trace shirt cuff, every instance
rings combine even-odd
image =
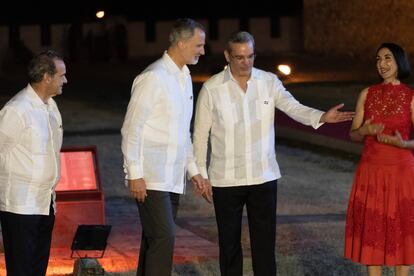
[[[201,176],[205,179],[208,179],[208,175],[206,167],[199,167],[200,172]]]
[[[187,168],[188,176],[191,178],[196,175],[200,173],[195,163],[196,162],[191,162],[193,163],[187,164]]]
[[[312,123],[312,127],[315,129],[317,129],[321,126],[325,124],[326,123],[320,123],[320,120],[322,116],[325,113],[321,111],[318,112],[320,112],[319,116],[314,116],[318,119],[316,120]]]
[[[125,167],[125,171],[126,175],[125,178],[130,180],[134,179],[138,179],[143,178],[143,172],[142,167],[141,167],[137,165],[133,165]]]

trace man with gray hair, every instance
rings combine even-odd
[[[54,51],[49,50],[39,54],[32,59],[28,67],[29,84],[12,98],[0,111],[0,216],[5,254],[7,275],[19,276],[38,275],[46,275],[56,210],[55,197],[55,189],[60,177],[60,154],[63,132],[61,116],[53,97],[61,94],[63,85],[67,83],[65,63],[60,55]]]
[[[353,112],[339,112],[343,104],[338,105],[325,112],[302,105],[287,91],[275,74],[254,68],[255,52],[254,38],[247,32],[236,32],[229,37],[224,54],[229,65],[221,72],[213,76],[205,82],[200,92],[197,103],[194,132],[194,146],[198,167],[203,177],[211,182],[203,196],[209,201],[213,201],[218,229],[220,256],[220,270],[222,276],[243,276],[243,260],[241,244],[241,225],[244,205],[246,205],[251,245],[252,262],[254,274],[262,276],[276,276],[275,252],[277,179],[281,177],[276,159],[274,119],[276,107],[297,121],[316,128],[325,123],[334,123],[352,119]],[[211,159],[207,174],[206,162],[209,136],[211,141]]]
[[[193,154],[190,132],[190,125],[193,109],[193,92],[191,78],[187,64],[196,64],[200,56],[204,55],[205,31],[203,26],[191,19],[180,19],[175,22],[169,37],[170,45],[161,58],[150,65],[140,74],[136,77],[132,85],[131,97],[121,131],[122,135],[122,150],[124,158],[124,168],[126,175],[126,182],[132,195],[136,200],[140,216],[142,228],[142,235],[137,275],[171,275],[175,234],[175,220],[179,203],[179,195],[185,191],[185,170],[192,179],[195,189],[199,191],[204,189],[204,181],[198,171]]]

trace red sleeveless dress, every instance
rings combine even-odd
[[[414,264],[414,158],[411,150],[403,149],[377,142],[376,136],[367,136],[365,140],[364,149],[355,174],[346,217],[344,257],[366,265],[389,265],[389,266]],[[413,95],[413,91],[405,85],[380,84],[369,87],[364,108],[364,120],[371,118],[373,123],[383,123],[385,128],[383,133],[393,135],[397,129],[401,134],[404,140],[408,140],[412,124],[410,107]]]

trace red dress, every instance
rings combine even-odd
[[[364,149],[355,174],[346,217],[345,242],[345,258],[367,265],[389,265],[389,266],[414,264],[414,158],[411,150],[403,149],[377,142],[376,136],[366,136]],[[404,140],[408,140],[412,124],[410,107],[413,95],[413,91],[405,85],[380,84],[369,87],[364,108],[364,120],[371,118],[373,123],[384,123],[384,133],[393,135],[398,129]]]

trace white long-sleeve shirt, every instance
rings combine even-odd
[[[193,153],[190,132],[190,125],[193,109],[193,92],[191,78],[188,67],[184,66],[181,71],[165,51],[163,56],[144,70],[133,82],[131,96],[126,115],[121,131],[122,135],[122,150],[124,157],[124,168],[126,175],[126,179],[136,179],[143,178],[146,183],[147,189],[180,193],[184,192],[185,171],[187,170],[191,178],[198,173]]]
[[[63,132],[61,115],[54,100],[50,98],[47,104],[43,102],[30,85],[29,85],[11,99],[0,111],[0,210],[20,214],[35,215],[48,215],[51,202],[51,195],[55,200],[55,189],[60,177],[60,154]]]
[[[323,112],[300,104],[284,87],[280,80],[274,74],[253,68],[251,76],[247,83],[247,91],[243,91],[233,77],[229,67],[215,75],[205,82],[198,97],[193,138],[194,150],[198,167],[202,176],[210,179],[212,185],[218,187],[237,186],[261,184],[281,177],[279,167],[276,159],[275,144],[275,128],[274,124],[275,108],[279,109],[295,120],[318,129],[320,125],[319,121]],[[211,144],[211,154],[208,172],[206,164],[207,158],[208,140],[209,136]]]

